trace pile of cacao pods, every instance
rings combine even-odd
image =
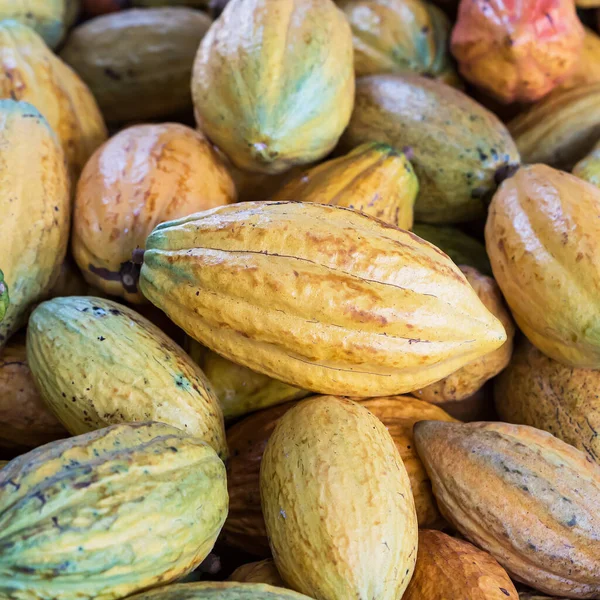
[[[0,0],[0,600],[485,600],[600,599],[600,0],[161,0]]]

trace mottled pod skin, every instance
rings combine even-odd
[[[600,213],[600,189],[570,174],[540,164],[524,167],[502,184],[491,203],[485,230],[486,246],[496,280],[520,329],[545,354],[568,366],[600,369],[600,220],[589,217]]]
[[[140,280],[140,290],[189,335],[230,360],[297,387],[317,392],[366,397],[407,392],[436,381],[504,343],[507,336],[500,322],[485,308],[458,268],[441,251],[412,234],[352,210],[336,206],[297,202],[256,202],[221,207],[157,226],[148,238]]]
[[[572,174],[600,188],[600,141],[593,148],[590,153],[577,163],[573,169]]]
[[[505,103],[517,101],[532,102],[544,96],[563,80],[575,69],[583,46],[584,30],[576,14],[574,1],[570,0],[535,0],[524,2],[513,0],[461,0],[456,24],[453,30],[451,43],[452,51],[459,64],[460,73],[468,80]]]
[[[555,94],[561,90],[571,88],[578,87],[593,83],[600,83],[600,37],[594,30],[584,27],[585,34],[584,38],[582,51],[575,68],[556,90]]]
[[[57,277],[67,248],[70,219],[69,181],[63,152],[56,136],[40,112],[29,103],[10,100],[0,100],[0,213],[2,217],[2,231],[0,235],[0,264],[4,277],[3,285],[4,291],[0,298],[4,315],[0,323],[0,350],[10,336],[24,325],[32,305],[48,293]],[[1,40],[4,21],[0,25],[0,63],[2,54]],[[7,287],[9,291],[10,302],[6,291]]]
[[[8,286],[4,278],[4,273],[0,270],[0,322],[3,320],[8,308],[10,301]]]
[[[518,346],[507,368],[494,382],[494,395],[497,411],[503,421],[532,426],[549,432],[585,453],[593,460],[600,464],[600,371],[589,369],[579,369],[566,366],[544,355],[524,338]]]
[[[419,193],[415,207],[415,220],[431,223],[448,223],[472,220],[485,215],[487,197],[495,191],[499,180],[519,163],[519,153],[509,133],[497,117],[465,94],[440,82],[415,75],[374,75],[358,79],[354,111],[342,140],[343,148],[351,148],[368,141],[385,142],[396,148],[412,147],[411,163],[419,180]]]
[[[190,128],[177,123],[166,123],[132,126],[113,136],[95,152],[86,165],[77,186],[72,243],[73,254],[87,281],[109,294],[121,296],[131,302],[142,303],[144,299],[137,288],[131,261],[133,249],[144,248],[146,237],[157,224],[217,206],[234,202],[236,195],[234,184],[225,166],[204,136]]]
[[[195,61],[192,80],[192,91],[197,120],[200,127],[227,155],[236,166],[252,171],[275,173],[287,170],[294,165],[313,162],[325,156],[333,149],[349,120],[354,101],[354,77],[352,39],[350,27],[344,15],[331,0],[231,0],[202,41]]]
[[[586,599],[597,598],[600,593],[600,512],[600,467],[580,451],[549,434],[524,425],[484,422],[463,424],[434,421],[421,421],[415,425],[414,434],[418,452],[430,477],[439,508],[448,521],[473,543],[492,554],[513,578],[548,594]]]
[[[192,108],[190,81],[194,59],[199,43],[211,24],[211,20],[205,13],[180,6],[127,10],[93,19],[83,23],[73,30],[60,54],[61,58],[75,70],[92,91],[106,120],[111,122],[138,121],[166,116]]]
[[[228,579],[230,581],[253,583],[261,583],[279,587],[286,587],[272,559],[267,559],[262,561],[245,564],[239,567],[232,573]]]
[[[45,404],[36,388],[26,357],[25,337],[18,334],[12,338],[0,353],[0,448],[11,452],[28,450],[60,438],[65,438],[70,435]]]
[[[167,423],[210,444],[223,459],[227,454],[222,413],[210,385],[200,369],[183,350],[154,325],[132,310],[114,302],[93,297],[69,297],[50,300],[39,305],[31,315],[27,337],[27,356],[34,379],[43,399],[70,432],[77,435],[117,423],[154,420]]]
[[[37,33],[25,25],[13,20],[0,22],[0,97],[26,101],[35,106],[46,119],[60,140],[68,162],[73,181],[75,181],[88,158],[107,137],[106,127],[93,95],[79,77],[48,48]]]
[[[396,600],[401,597],[412,576],[417,552],[417,519],[408,476],[394,442],[383,424],[365,408],[349,400],[326,396],[301,401],[281,418],[268,442],[262,462],[260,477],[261,500],[274,561],[283,579],[290,587],[318,600],[337,600],[341,598],[356,598],[362,600]]]
[[[518,594],[507,573],[490,554],[479,549],[468,542],[450,536],[444,533],[425,529],[420,529],[417,560],[414,574],[402,600],[446,600],[464,598],[471,600],[519,600]]]
[[[413,222],[413,210],[419,187],[418,180],[406,155],[386,144],[372,142],[361,145],[346,155],[320,164],[290,180],[270,200],[288,200],[323,203],[352,208],[404,229],[411,229]]]
[[[94,432],[43,446],[14,460],[0,472],[0,546],[3,550],[0,565],[0,595],[7,600],[116,600],[135,592],[176,580],[198,566],[211,550],[227,513],[227,497],[224,465],[209,445],[161,422],[117,425]]]

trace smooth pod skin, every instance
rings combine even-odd
[[[458,401],[466,399],[476,393],[486,382],[500,373],[509,363],[513,349],[513,340],[515,333],[515,327],[509,311],[506,306],[501,292],[494,279],[481,274],[475,268],[464,265],[459,265],[461,270],[484,304],[502,323],[507,335],[507,340],[501,347],[463,367],[447,377],[424,388],[411,392],[417,397],[428,402],[438,404],[450,401]]]
[[[93,297],[69,297],[50,300],[39,305],[30,318],[27,336],[27,358],[37,386],[45,402],[69,431],[74,434],[81,434],[117,423],[153,420],[167,423],[210,444],[223,459],[227,454],[222,413],[210,385],[200,369],[181,348],[149,321],[129,308],[111,301]]]
[[[25,337],[19,334],[13,337],[0,353],[0,449],[13,451],[25,451],[55,440],[68,437],[70,435],[45,404],[36,388],[26,357]]]
[[[414,574],[402,600],[445,600],[463,598],[470,600],[519,600],[518,594],[507,573],[491,555],[462,540],[454,538],[439,531],[420,529],[419,534],[419,545],[415,570]]]
[[[93,152],[107,137],[106,127],[93,95],[79,77],[48,48],[38,34],[28,27],[14,20],[0,22],[0,97],[26,101],[35,106],[45,118],[60,140],[70,168],[71,178],[75,181],[84,165]]]
[[[294,165],[314,162],[330,153],[348,123],[354,102],[354,77],[352,39],[350,27],[344,15],[331,0],[231,0],[202,41],[195,60],[191,85],[197,121],[201,130],[222,149],[236,166],[251,171],[274,173],[285,171]]]
[[[0,320],[0,350],[11,335],[24,325],[32,305],[48,293],[57,277],[66,251],[69,233],[70,215],[69,181],[63,152],[56,136],[40,112],[29,103],[10,100],[0,100],[0,144],[1,148],[0,175],[0,213],[2,217],[2,232],[0,236],[0,267],[3,273],[3,292],[0,296],[4,318]],[[3,25],[3,21],[0,25],[0,39]]]
[[[168,583],[182,577],[199,565],[212,549],[227,512],[227,496],[224,465],[209,444],[162,423],[138,423],[117,425],[94,432],[43,446],[17,458],[0,471],[0,545],[3,554],[0,563],[0,595],[7,600],[117,600],[137,591]]]
[[[60,54],[61,58],[74,69],[90,88],[108,122],[139,121],[167,116],[192,107],[190,81],[195,54],[202,38],[211,25],[211,20],[205,13],[180,6],[132,9],[107,15],[84,22],[73,30]]]
[[[157,226],[148,238],[140,280],[141,292],[189,335],[226,358],[294,386],[316,392],[365,397],[407,392],[436,381],[502,344],[507,337],[501,323],[485,308],[458,268],[442,252],[416,236],[352,210],[336,206],[297,202],[259,202],[226,206]]]
[[[600,141],[593,148],[590,153],[577,163],[573,169],[572,174],[600,188]]]
[[[504,182],[492,200],[485,229],[486,246],[496,280],[519,327],[534,345],[548,356],[566,365],[600,369],[600,221],[589,216],[600,214],[600,189],[570,174],[555,170],[545,165],[534,165],[521,168],[515,176]]]
[[[403,74],[399,75],[374,75],[358,79],[353,115],[342,139],[343,148],[351,148],[368,141],[384,142],[399,148],[410,146],[413,152],[411,162],[419,181],[419,193],[415,207],[415,220],[431,223],[450,223],[472,220],[485,215],[487,197],[494,192],[502,175],[520,163],[519,153],[508,131],[495,115],[461,92],[439,82],[415,75]]]
[[[412,576],[417,552],[417,518],[407,473],[393,441],[385,426],[365,408],[349,400],[326,396],[301,401],[281,418],[269,440],[261,465],[260,482],[262,506],[274,560],[283,579],[290,587],[318,600],[336,600],[340,598],[355,598],[363,600],[396,600],[401,597]]]
[[[232,573],[228,579],[230,581],[252,583],[261,583],[279,587],[286,587],[272,559],[267,559],[262,561],[245,564],[239,567]]]
[[[234,202],[236,198],[235,186],[225,166],[204,136],[199,132],[178,123],[164,123],[133,126],[119,132],[99,148],[87,162],[77,186],[72,243],[73,254],[87,281],[107,293],[123,297],[131,302],[140,303],[144,300],[136,285],[131,262],[133,249],[144,248],[147,236],[157,224],[217,206]]]
[[[600,137],[600,82],[557,91],[533,105],[527,110],[512,120],[508,126],[521,155],[524,164],[542,163],[557,168],[569,170],[591,150]]]
[[[581,452],[551,435],[528,426],[486,422],[462,424],[433,421],[421,421],[415,425],[414,432],[417,449],[430,477],[439,508],[448,521],[473,543],[491,554],[513,578],[550,595],[587,599],[597,598],[600,593],[600,512],[600,467]]]
[[[453,55],[458,60],[460,73],[468,80],[503,102],[533,102],[545,96],[575,69],[583,46],[584,30],[577,16],[574,3],[570,0],[550,0],[527,2],[520,2],[513,0],[467,0],[459,4],[458,18],[452,33],[451,47]]]
[[[577,87],[593,83],[600,83],[600,36],[593,30],[587,27],[584,27],[585,36],[583,42],[583,47],[575,68],[556,90],[556,94],[561,90]]]
[[[418,180],[406,155],[386,144],[373,142],[360,145],[345,156],[327,161],[293,178],[276,193],[270,200],[292,200],[306,202],[315,202],[352,208],[404,229],[411,229],[413,222],[413,210],[419,187]]]
[[[544,355],[524,338],[517,347],[507,368],[494,382],[494,395],[497,411],[503,421],[528,425],[547,431],[585,453],[596,462],[600,464],[600,371],[589,369],[579,369],[566,366]]]

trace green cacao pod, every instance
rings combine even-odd
[[[573,175],[585,180],[600,188],[600,142],[598,142],[586,156],[576,164],[572,171]]]
[[[8,308],[10,302],[8,286],[5,281],[3,272],[0,269],[0,323],[3,320]]]
[[[194,569],[210,552],[227,514],[226,468],[209,445],[161,422],[117,425],[73,438],[54,442],[16,458],[0,472],[0,549],[0,597],[6,600],[116,600],[134,592],[173,581]]]

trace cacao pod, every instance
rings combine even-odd
[[[25,451],[57,439],[68,437],[68,433],[45,404],[36,388],[27,362],[24,336],[16,335],[0,352],[0,449]]]
[[[583,47],[584,30],[576,14],[574,3],[570,0],[548,0],[544,2],[516,2],[512,0],[460,0],[457,23],[452,32],[451,46],[453,54],[458,61],[460,73],[468,80],[507,104],[516,101],[531,102],[543,97],[562,81],[575,69]]]
[[[87,281],[107,293],[124,297],[131,302],[139,303],[144,301],[132,273],[133,265],[130,261],[134,249],[144,247],[146,238],[156,224],[236,201],[236,194],[234,184],[224,165],[203,135],[181,124],[165,124],[133,126],[116,134],[97,150],[85,166],[78,184],[75,204],[72,247],[74,256]]]
[[[2,564],[0,568],[0,595],[7,600],[95,599],[116,600],[139,590],[168,583],[186,574],[200,564],[212,548],[227,513],[227,497],[224,465],[209,445],[161,422],[117,425],[87,434],[49,444],[19,457],[0,471],[0,545],[2,549]]]
[[[10,301],[8,287],[4,279],[4,274],[0,269],[0,321],[1,323],[9,307]]]
[[[283,579],[290,587],[320,600],[337,600],[341,598],[366,598],[382,600],[396,600],[401,597],[411,578],[417,554],[417,519],[408,476],[394,442],[383,424],[364,407],[345,399],[324,396],[301,401],[281,418],[269,440],[261,463],[260,486],[263,512],[275,563]]]
[[[307,397],[310,392],[293,387],[230,361],[203,347],[191,338],[186,338],[187,345],[186,349],[195,362],[199,365],[211,384],[212,388],[218,399],[225,419],[236,417],[275,405]]]
[[[214,2],[214,0],[82,0],[83,6],[86,13],[91,16],[96,16],[116,12],[128,7],[149,7],[172,6],[188,6],[192,8],[205,9],[209,8]]]
[[[445,600],[466,597],[470,600],[518,600],[518,594],[507,573],[490,554],[480,550],[467,542],[436,531],[421,529],[419,533],[418,551],[415,572],[405,593],[402,597],[403,600]]]
[[[154,420],[170,424],[207,442],[225,459],[227,453],[222,414],[217,401],[203,373],[185,352],[149,321],[125,306],[95,297],[69,297],[50,300],[39,305],[31,315],[27,337],[27,358],[37,386],[44,400],[59,419],[72,434],[80,434],[118,423]]]
[[[318,392],[369,397],[410,391],[436,381],[503,344],[507,337],[501,323],[485,308],[458,268],[441,251],[414,235],[347,208],[310,203],[292,202],[261,202],[225,206],[157,226],[147,240],[140,281],[140,291],[192,337],[230,360],[297,387]]]
[[[355,76],[409,71],[438,78],[449,84],[459,83],[449,55],[449,43],[450,21],[442,10],[430,3],[419,0],[343,0],[337,2],[344,11],[350,23],[353,35]]]
[[[445,378],[426,387],[412,392],[414,396],[431,403],[438,404],[449,401],[460,401],[473,395],[490,379],[502,371],[508,364],[512,354],[515,329],[511,316],[504,303],[502,293],[493,279],[482,274],[472,267],[463,265],[459,267],[483,303],[490,312],[500,320],[507,334],[507,340],[502,346],[463,367]]]
[[[431,223],[451,223],[471,220],[485,215],[486,207],[485,199],[493,193],[499,181],[519,163],[519,153],[509,133],[497,117],[463,93],[439,82],[415,75],[375,75],[358,79],[354,111],[348,127],[342,139],[342,147],[353,147],[367,141],[385,142],[395,147],[411,146],[413,153],[411,161],[419,181],[419,193],[415,207],[415,219]]]
[[[519,594],[519,600],[569,600],[565,598],[560,599],[555,597],[551,597],[537,594],[538,593],[529,593],[525,592]]]
[[[249,563],[241,566],[234,571],[229,578],[229,581],[252,583],[261,583],[284,588],[286,587],[272,559],[268,559],[259,562]]]
[[[564,90],[558,90],[534,105],[509,123],[508,127],[517,145],[524,163],[542,163],[558,168],[569,170],[588,153],[600,137],[600,83],[593,83]]]
[[[2,148],[2,160],[0,164],[0,178],[2,185],[0,196],[0,212],[2,216],[2,233],[0,237],[0,267],[4,275],[4,291],[8,287],[10,300],[3,296],[4,317],[0,324],[0,350],[12,334],[24,325],[31,307],[49,292],[57,277],[66,251],[69,233],[70,211],[69,181],[63,151],[49,124],[32,104],[10,100],[0,100],[0,144]],[[0,22],[0,40],[5,22]]]
[[[546,593],[574,598],[596,598],[600,592],[600,514],[597,509],[600,504],[600,466],[588,459],[586,455],[551,435],[528,426],[486,422],[462,424],[433,421],[421,421],[415,425],[414,433],[417,449],[431,479],[438,506],[448,521],[473,543],[492,554],[513,578]]]
[[[354,100],[354,77],[352,39],[350,27],[344,15],[331,0],[231,0],[202,41],[195,60],[192,79],[192,92],[197,119],[200,127],[227,155],[236,166],[251,171],[274,173],[285,171],[294,165],[313,162],[325,156],[333,149],[349,120]]]
[[[35,106],[46,119],[60,140],[68,162],[73,181],[75,181],[88,158],[107,137],[107,131],[94,97],[79,77],[46,46],[40,36],[28,27],[14,20],[8,20],[0,22],[0,97],[26,101]]]
[[[346,155],[323,163],[293,178],[274,195],[271,200],[289,200],[329,204],[352,208],[404,229],[410,229],[413,224],[413,209],[418,190],[418,180],[406,155],[385,144],[372,142],[361,145]]]
[[[570,174],[555,170],[545,165],[525,166],[502,184],[491,203],[485,231],[486,243],[495,278],[521,330],[544,354],[570,366],[600,369],[600,269],[600,221],[589,216],[600,214],[600,189]]]
[[[600,188],[600,140],[593,148],[590,153],[577,163],[573,169],[572,174]]]
[[[545,356],[525,339],[517,348],[507,369],[495,380],[494,393],[496,407],[502,420],[512,423],[529,425],[549,432],[587,454],[592,459],[600,464],[600,399],[597,394],[600,387],[600,371],[587,369],[577,369],[565,366]]]
[[[600,83],[600,36],[591,29],[584,27],[585,34],[583,42],[583,48],[575,69],[561,84],[554,93],[559,93],[560,90],[565,89],[582,86],[587,84]]]
[[[75,70],[92,91],[106,120],[113,122],[149,119],[163,117],[192,107],[190,81],[194,59],[199,43],[211,25],[211,19],[202,12],[182,7],[132,9],[99,17],[83,23],[73,30],[60,54],[61,58]]]

